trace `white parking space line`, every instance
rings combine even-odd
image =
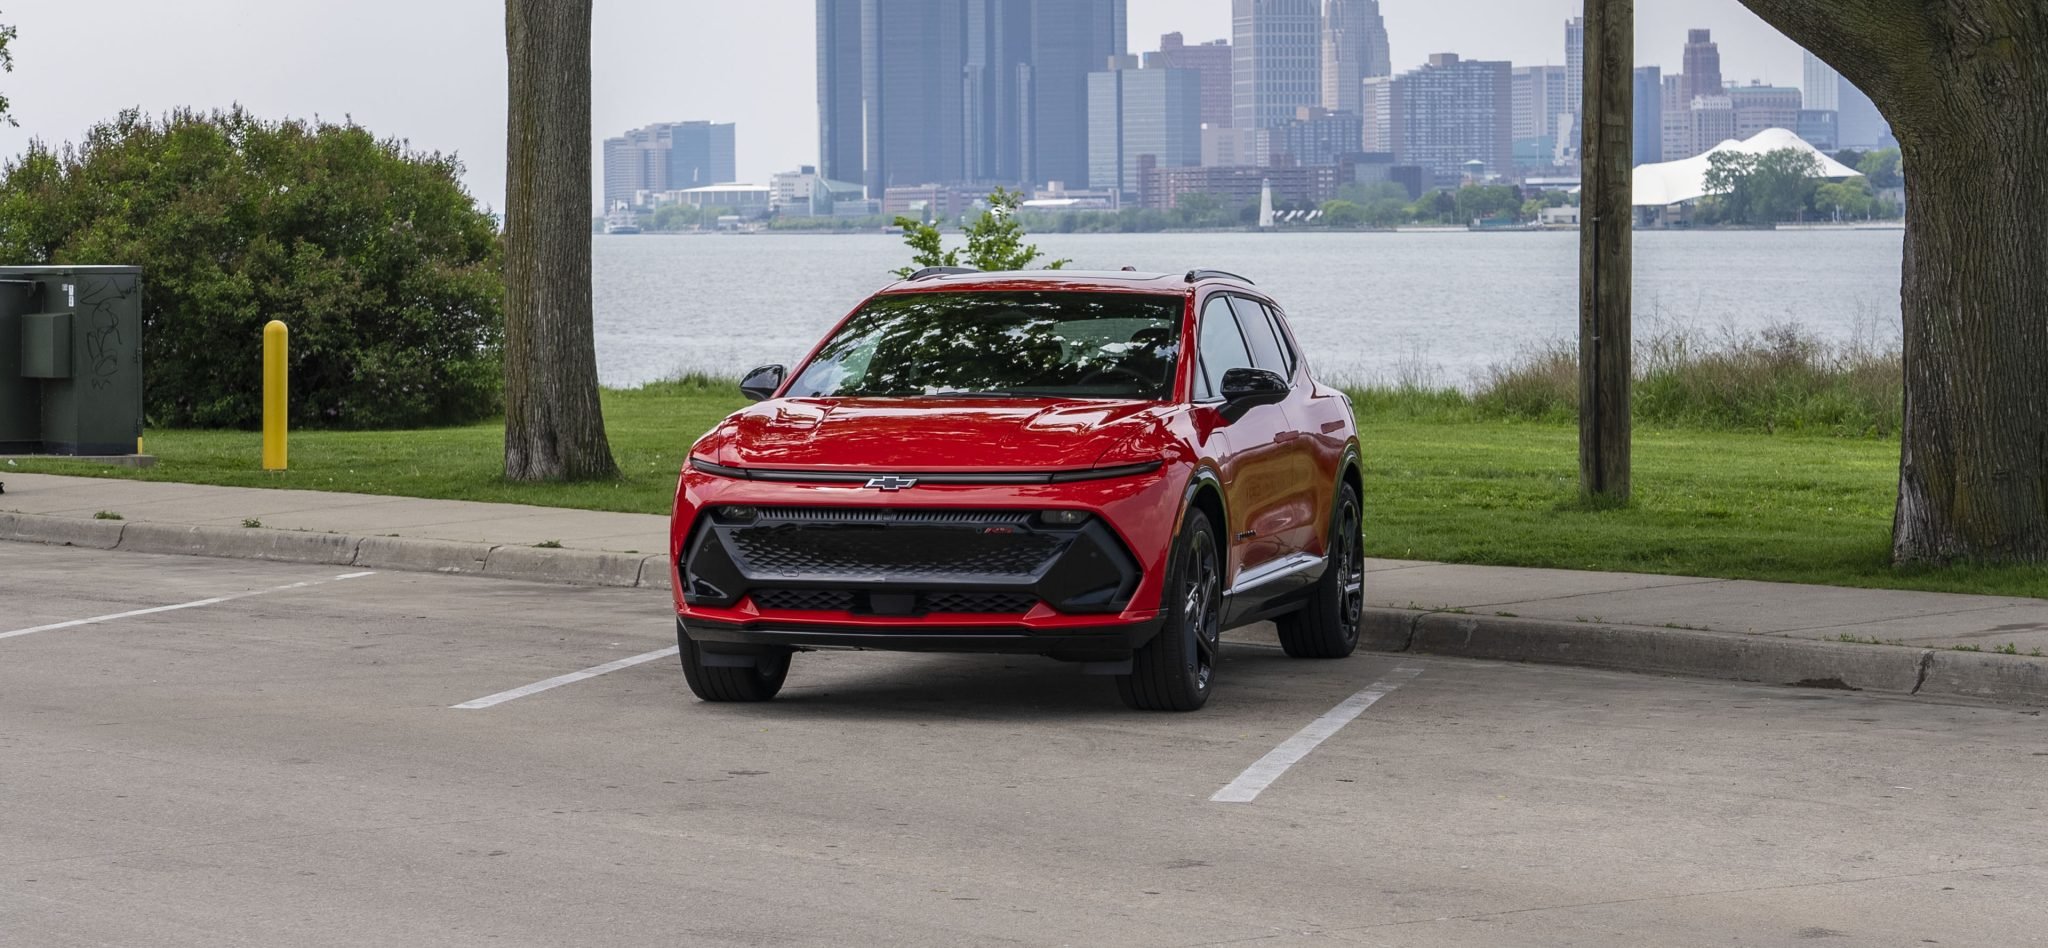
[[[452,709],[465,710],[485,709],[513,700],[653,661],[678,656],[680,647],[672,646],[667,648],[619,660],[579,671],[562,675],[452,706]]]
[[[1383,678],[1342,702],[1280,744],[1211,797],[1211,802],[1234,803],[1249,803],[1299,761],[1386,695],[1423,672],[1421,668],[1399,667]]]
[[[66,621],[0,633],[0,639],[4,639],[161,613],[207,606],[279,592],[316,586],[375,575],[373,570],[336,576],[331,579],[306,581],[275,587],[169,605],[140,609],[119,613]]]

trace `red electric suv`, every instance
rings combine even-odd
[[[1296,657],[1346,657],[1358,643],[1363,584],[1360,451],[1348,398],[1314,378],[1277,305],[1244,278],[1210,269],[1172,275],[1054,271],[987,273],[935,267],[883,289],[856,308],[791,372],[773,365],[750,372],[741,389],[759,404],[731,415],[694,445],[679,481],[672,522],[673,583],[682,663],[692,692],[707,701],[765,701],[782,687],[793,652],[830,648],[1040,654],[1115,677],[1123,701],[1137,709],[1194,710],[1211,694],[1223,630],[1275,618],[1285,651]]]

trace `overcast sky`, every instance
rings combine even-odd
[[[0,79],[20,127],[0,129],[0,155],[17,156],[31,137],[54,143],[75,139],[92,123],[133,105],[155,113],[181,106],[222,107],[238,101],[263,116],[352,118],[381,136],[405,138],[419,149],[457,152],[467,166],[471,193],[494,208],[503,206],[504,108],[503,2],[486,0],[16,0],[0,4],[0,23],[17,24],[16,71]],[[814,0],[596,0],[594,78],[596,138],[657,120],[737,121],[740,177],[764,183],[771,173],[816,161]],[[1581,7],[1581,0],[1382,0],[1397,72],[1414,67],[1435,51],[1528,64],[1563,63],[1563,21]],[[1799,49],[1732,0],[1662,0],[1638,6],[1638,62],[1677,70],[1687,27],[1711,28],[1720,43],[1726,79],[1800,84]],[[1132,52],[1155,49],[1159,33],[1179,30],[1193,43],[1230,35],[1230,0],[1129,0]]]

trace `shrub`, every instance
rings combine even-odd
[[[266,321],[281,318],[291,327],[292,420],[299,425],[366,428],[462,423],[492,416],[501,404],[502,291],[498,226],[461,188],[455,158],[410,151],[402,142],[380,141],[355,124],[264,121],[239,109],[205,114],[184,110],[156,120],[131,110],[92,128],[80,144],[54,151],[37,142],[0,173],[0,259],[13,263],[129,263],[144,268],[146,409],[151,425],[249,428],[260,422],[260,338]]]

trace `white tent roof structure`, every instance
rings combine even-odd
[[[1819,161],[1824,179],[1844,179],[1858,175],[1858,171],[1832,159],[1790,131],[1771,127],[1744,141],[1727,140],[1706,153],[1684,160],[1638,166],[1633,171],[1633,205],[1638,206],[1664,206],[1698,200],[1707,194],[1705,183],[1712,155],[1724,152],[1735,152],[1759,155],[1788,148],[1813,154]]]

